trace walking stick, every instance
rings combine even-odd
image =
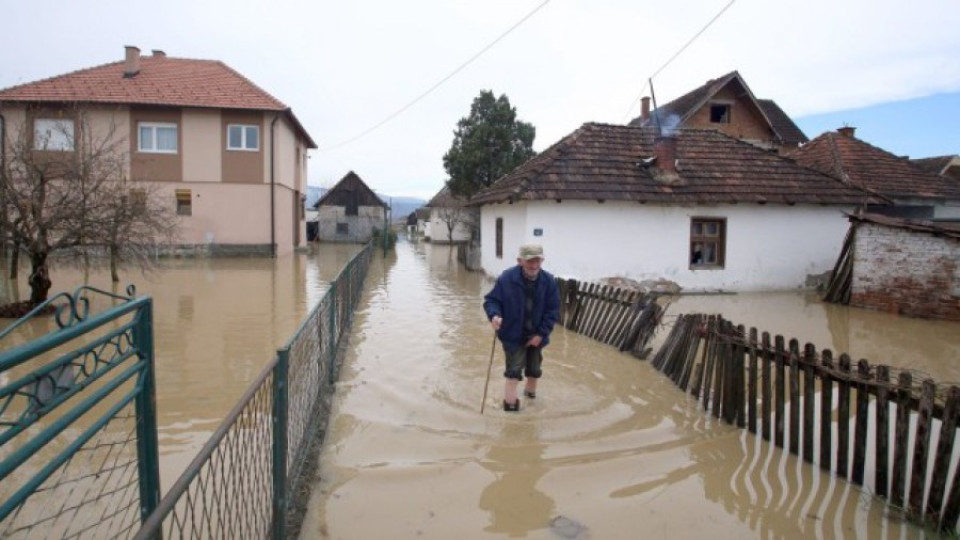
[[[480,414],[483,415],[486,400],[490,376],[491,375],[493,359],[495,350],[496,338],[496,331],[494,331],[493,336],[493,341],[491,349],[490,360],[484,388],[483,398],[481,404]]]

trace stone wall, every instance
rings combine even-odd
[[[886,311],[914,317],[960,320],[960,240],[917,231],[864,222],[857,227],[854,246],[854,265],[850,304],[852,306]]]

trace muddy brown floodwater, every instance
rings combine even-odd
[[[368,539],[377,538],[839,538],[913,538],[937,536],[903,522],[867,491],[836,479],[745,432],[713,419],[647,363],[559,327],[545,352],[544,373],[536,400],[524,400],[519,414],[502,412],[502,352],[497,348],[484,415],[480,411],[493,336],[481,309],[482,296],[493,283],[481,274],[464,271],[449,248],[438,245],[402,243],[385,259],[375,259],[357,312],[334,401],[333,414],[319,460],[322,479],[315,484],[300,538]],[[801,292],[682,297],[667,309],[667,325],[679,312],[721,313],[735,322],[881,363],[906,362],[943,380],[958,380],[955,363],[960,351],[960,326],[822,304],[815,295]],[[663,328],[653,344],[664,338],[669,328]]]
[[[320,463],[322,478],[314,487],[302,533],[303,539],[444,538],[781,538],[912,538],[936,536],[902,522],[868,492],[833,478],[708,415],[646,362],[558,327],[546,352],[544,378],[535,401],[525,400],[520,414],[505,414],[498,405],[502,394],[502,353],[497,349],[484,415],[479,412],[493,336],[479,304],[492,282],[481,274],[463,270],[447,246],[401,241],[394,253],[374,257],[353,326]],[[125,273],[121,284],[136,283],[139,293],[154,296],[162,489],[166,491],[266,363],[291,335],[359,246],[324,244],[314,253],[267,259],[165,260],[153,274]],[[821,304],[815,295],[797,292],[682,297],[667,309],[666,325],[684,312],[722,313],[732,321],[878,362],[929,372],[938,381],[960,381],[960,325]],[[52,330],[51,319],[41,319],[4,340],[0,348],[13,346]],[[54,289],[71,291],[85,280],[78,271],[55,269]],[[2,300],[27,294],[5,282],[0,287]],[[110,290],[108,276],[100,272],[86,279],[92,285]],[[670,329],[660,329],[654,347]]]

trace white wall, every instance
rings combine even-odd
[[[639,281],[665,279],[676,282],[687,291],[721,290],[736,291],[793,289],[805,286],[807,275],[823,273],[833,268],[849,224],[842,212],[852,209],[838,207],[737,205],[685,207],[667,207],[614,202],[557,202],[550,201],[486,206],[482,207],[482,265],[485,272],[494,275],[515,264],[519,245],[530,242],[542,243],[545,253],[544,268],[560,276],[593,281],[608,277],[625,277]],[[726,217],[727,228],[726,263],[724,268],[691,270],[688,262],[691,217]],[[504,217],[504,257],[498,260],[494,255],[496,217]],[[542,236],[533,236],[536,228],[542,229]]]
[[[442,216],[443,208],[430,208],[430,219],[428,227],[431,241],[435,243],[446,243],[450,242],[450,234],[447,223]],[[452,242],[459,242],[469,241],[471,237],[471,230],[469,226],[461,222],[455,224],[452,233]],[[470,219],[469,213],[469,209],[464,208],[459,210],[463,215],[462,219]]]

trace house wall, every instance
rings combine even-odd
[[[750,99],[745,95],[737,96],[731,86],[729,84],[715,95],[711,102],[732,103],[730,123],[714,123],[710,121],[710,101],[693,114],[686,123],[686,127],[696,127],[717,129],[733,137],[740,139],[759,142],[770,142],[773,138],[773,134],[761,113]]]
[[[429,229],[431,234],[429,236],[431,242],[438,243],[449,243],[452,236],[452,242],[462,242],[469,241],[471,237],[471,229],[467,224],[460,222],[456,223],[452,232],[448,230],[447,220],[443,219],[443,208],[430,208],[430,216]],[[471,210],[463,208],[459,210],[465,215],[462,219],[470,219],[467,215]]]
[[[248,245],[253,251],[269,253],[270,227],[269,123],[263,129],[261,156],[257,158],[257,170],[263,169],[265,175],[247,183],[235,183],[224,177],[225,127],[222,111],[206,109],[152,109],[104,106],[88,109],[87,116],[90,131],[101,137],[113,128],[117,141],[126,141],[123,150],[129,152],[127,175],[136,180],[148,180],[159,188],[157,194],[175,209],[177,189],[191,189],[192,216],[179,216],[181,227],[179,243],[192,246],[217,244]],[[284,119],[277,122],[277,169],[274,212],[275,224],[274,232],[278,255],[286,253],[306,243],[305,220],[301,219],[298,206],[305,174],[305,148]],[[172,156],[137,153],[136,121],[174,121],[180,125],[178,154]],[[11,142],[25,126],[26,116],[24,107],[5,105],[2,111],[6,120],[7,142]],[[267,122],[274,114],[256,113],[254,120]],[[296,156],[297,148],[301,149],[299,163]]]
[[[366,243],[373,235],[374,229],[382,230],[384,228],[385,208],[378,206],[358,206],[358,216],[347,216],[345,207],[341,206],[323,205],[318,208],[318,237],[319,241],[353,243]],[[346,223],[349,231],[345,234],[337,232],[337,223]]]
[[[613,202],[604,203],[564,201],[490,205],[482,207],[482,268],[492,276],[515,264],[519,245],[530,242],[542,243],[545,251],[545,268],[557,275],[591,281],[609,277],[624,277],[639,281],[664,279],[676,282],[686,291],[751,291],[805,288],[809,276],[832,270],[847,230],[847,221],[841,212],[852,210],[847,207],[731,205],[707,207],[655,206]],[[691,269],[689,264],[690,222],[692,217],[726,218],[727,234],[725,266],[721,269]],[[504,217],[504,258],[494,257],[495,217]],[[533,236],[536,228],[542,229],[542,236]]]
[[[936,236],[932,234],[864,222],[858,225],[855,236],[850,305],[865,308],[892,312],[914,317],[960,320],[960,239]]]

